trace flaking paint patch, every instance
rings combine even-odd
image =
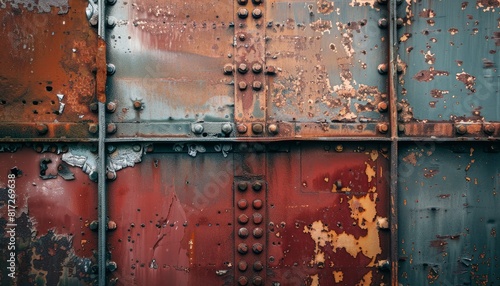
[[[348,4],[353,7],[362,6],[372,6],[370,7],[374,8],[374,6],[377,1],[378,0],[351,0],[351,3]]]
[[[374,169],[371,165],[366,162],[365,161],[366,167],[365,174],[366,174],[368,178],[368,182],[371,182],[375,176],[376,174],[376,173]]]
[[[377,159],[379,154],[377,150],[372,150],[370,153],[371,160],[375,162]]]
[[[317,286],[321,285],[319,283],[319,275],[317,274],[313,275],[310,276],[311,280],[311,284],[309,285],[313,286]]]
[[[369,271],[368,273],[364,275],[360,282],[355,285],[358,286],[366,286],[371,285],[372,281],[372,275],[373,277],[372,271]]]
[[[333,275],[334,277],[335,283],[339,283],[343,281],[343,272],[341,271],[333,271]]]
[[[314,255],[311,261],[311,265],[322,263],[324,266],[325,258],[323,248],[329,243],[335,252],[339,249],[344,248],[352,257],[356,258],[360,253],[372,260],[366,267],[374,266],[377,255],[381,254],[380,240],[377,225],[376,207],[377,193],[372,193],[359,198],[353,197],[348,201],[351,212],[351,217],[356,221],[359,228],[365,230],[367,234],[358,238],[354,235],[345,233],[337,233],[333,230],[329,231],[328,226],[325,226],[321,220],[315,221],[310,226],[304,226],[303,232],[309,234],[315,243]]]
[[[327,15],[333,12],[334,10],[334,2],[332,2],[325,0],[318,0],[317,3],[318,9],[318,13],[320,13],[326,15]]]

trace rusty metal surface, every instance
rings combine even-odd
[[[29,146],[24,144],[8,145],[3,144],[0,153],[0,197],[0,246],[1,266],[0,278],[3,285],[93,285],[96,276],[92,269],[97,265],[93,254],[96,248],[96,234],[89,229],[89,225],[96,217],[95,206],[97,202],[96,185],[81,169],[67,165],[62,159],[62,155],[75,146],[62,144]],[[8,277],[7,261],[10,252],[8,248],[12,226],[16,237],[15,251],[17,260],[16,279]],[[8,188],[13,186],[8,180],[8,174],[17,174],[14,185],[16,194],[15,202],[8,202]],[[13,203],[17,206],[14,225],[8,219],[8,205]],[[40,165],[46,165],[45,170]]]
[[[398,62],[403,72],[399,77],[399,87],[398,94],[402,109],[399,118],[402,123],[425,122],[481,123],[500,120],[499,83],[498,64],[499,60],[498,45],[498,1],[408,1],[398,9],[398,14],[405,26],[398,29],[399,53]],[[427,136],[425,130],[419,130],[420,136]]]
[[[500,179],[498,143],[471,144],[467,143],[445,143],[422,142],[418,144],[406,144],[401,147],[399,179],[399,282],[403,285],[427,285],[432,283],[446,285],[496,285],[500,283],[500,267],[497,261],[500,250],[497,235],[499,217],[498,206],[498,192]]]
[[[1,22],[0,35],[4,42],[4,51],[0,55],[0,121],[12,124],[32,124],[25,129],[11,130],[0,129],[0,137],[6,136],[24,138],[51,138],[55,137],[78,138],[96,137],[88,131],[88,123],[96,123],[96,115],[91,112],[89,105],[95,100],[96,92],[95,74],[96,68],[97,36],[85,17],[86,1],[71,2],[71,6],[67,1],[17,1],[4,1],[0,7],[0,18]],[[62,129],[71,124],[76,124],[76,128],[69,128],[64,135],[44,132],[39,132],[34,123],[56,123]]]
[[[108,184],[111,196],[110,215],[117,222],[118,228],[108,236],[113,259],[120,266],[112,275],[118,279],[118,285],[154,285],[166,280],[178,285],[236,285],[241,282],[289,285],[330,285],[334,280],[348,285],[390,282],[390,274],[378,268],[380,262],[388,259],[390,232],[376,225],[388,217],[388,174],[389,162],[386,145],[366,144],[303,143],[298,145],[287,143],[245,143],[221,146],[214,144],[188,143],[182,144],[156,144],[146,147],[141,163],[119,172],[115,181]]]
[[[164,124],[202,121],[233,122],[234,89],[232,76],[224,75],[223,70],[224,65],[233,61],[233,1],[204,1],[195,5],[182,1],[173,1],[161,3],[147,0],[120,2],[108,8],[108,19],[112,17],[117,25],[107,31],[108,61],[116,66],[116,72],[108,78],[108,102],[116,103],[116,110],[108,114],[108,120],[117,123],[151,123],[160,122]],[[128,129],[117,127],[124,133],[113,136],[133,137]],[[163,136],[157,129],[152,135]]]

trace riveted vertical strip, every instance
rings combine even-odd
[[[266,116],[266,93],[265,74],[266,70],[265,61],[265,18],[264,5],[259,1],[235,1],[235,35],[234,39],[235,53],[235,75],[234,79],[235,89],[235,121],[242,126],[246,125],[247,128],[240,127],[238,134],[242,136],[260,135],[264,133],[264,123]],[[260,123],[251,125],[250,122]]]

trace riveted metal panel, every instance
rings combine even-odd
[[[69,165],[65,158],[70,154],[91,154],[89,146],[83,146],[56,144],[52,145],[10,145],[2,144],[0,148],[0,175],[0,244],[1,268],[0,277],[3,285],[93,285],[96,279],[95,269],[96,265],[95,253],[97,238],[95,233],[88,228],[91,222],[96,219],[97,186],[81,168]],[[12,266],[8,260],[11,256],[11,252],[15,252],[14,273],[6,267]],[[12,243],[11,237],[15,237],[15,243]],[[12,273],[15,278],[7,276]],[[92,163],[89,158],[89,169]],[[11,188],[14,192],[8,193]],[[14,194],[13,198],[8,196]]]
[[[398,63],[402,73],[399,77],[400,122],[409,123],[411,127],[404,131],[404,135],[409,136],[485,136],[497,134],[498,125],[489,131],[481,124],[500,120],[500,108],[498,79],[500,75],[497,67],[499,59],[498,48],[498,3],[494,1],[450,1],[408,1],[399,7],[398,14],[404,27],[398,29],[399,52]],[[442,127],[436,126],[427,129],[421,122],[428,122],[444,123]],[[471,131],[448,123],[463,124],[467,127],[476,123],[478,128],[473,126]],[[443,133],[443,128],[452,131]]]
[[[75,1],[70,3],[66,1],[13,1],[3,1],[0,5],[0,18],[1,22],[0,35],[4,44],[3,51],[0,55],[0,109],[0,136],[12,138],[84,138],[97,137],[89,131],[89,127],[97,121],[96,115],[91,111],[90,106],[96,99],[96,77],[97,63],[96,58],[98,46],[97,36],[93,28],[89,25],[85,15],[86,1]]]
[[[297,122],[297,135],[306,137],[317,136],[354,136],[358,135],[373,136],[381,135],[373,128],[367,128],[367,122],[387,122],[387,76],[377,73],[379,65],[384,64],[386,73],[388,69],[388,29],[379,27],[379,21],[388,22],[388,6],[380,5],[376,1],[266,1],[266,65],[275,68],[276,72],[268,76],[268,122],[285,121]],[[357,123],[353,133],[341,128],[329,127],[332,122],[340,126],[339,122],[350,123]],[[309,129],[306,123],[323,122],[326,128]]]
[[[232,76],[224,75],[223,70],[225,64],[233,64],[233,1],[205,1],[194,4],[184,1],[171,1],[159,3],[155,1],[143,1],[119,1],[108,9],[108,21],[114,21],[114,27],[107,30],[108,54],[108,61],[116,66],[116,72],[108,78],[108,103],[115,104],[113,112],[108,115],[108,120],[117,123],[116,137],[147,136],[186,136],[192,133],[189,122],[203,121],[208,122],[233,122],[234,89]],[[120,123],[150,123],[148,133],[141,132]],[[175,123],[187,122],[188,130],[178,129]],[[166,130],[165,125],[174,127]]]
[[[406,144],[401,147],[401,154],[399,158],[399,265],[399,280],[402,285],[425,285],[433,283],[447,285],[496,285],[500,282],[498,258],[500,250],[497,235],[499,215],[498,210],[498,193],[500,178],[498,144],[434,143],[428,141],[416,144]]]

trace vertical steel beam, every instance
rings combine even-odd
[[[105,108],[106,102],[99,101],[98,104],[99,139],[98,144],[98,161],[97,165],[98,175],[98,247],[98,286],[106,286],[106,216],[107,212],[106,189],[106,175],[105,141],[106,131]],[[98,0],[99,13],[98,26],[98,35],[101,39],[105,39],[105,0]]]
[[[391,234],[390,251],[391,255],[390,259],[391,263],[391,282],[393,286],[398,286],[398,214],[397,210],[398,202],[397,195],[398,155],[398,147],[397,96],[397,21],[397,0],[391,0],[389,3],[390,27],[389,44],[390,70],[389,84],[390,112],[391,147],[390,188],[390,208]]]

